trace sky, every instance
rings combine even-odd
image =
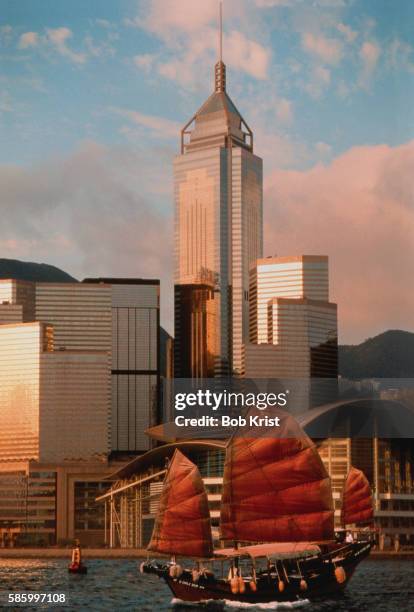
[[[172,216],[173,210],[172,161],[179,148],[179,131],[212,91],[217,49],[217,0],[41,0],[0,0],[0,256],[55,264],[80,279],[89,276],[131,276],[161,278],[162,323],[172,333]],[[331,300],[338,303],[340,342],[357,343],[387,329],[414,330],[414,292],[412,288],[414,240],[414,3],[407,0],[225,0],[223,4],[224,35],[223,46],[228,92],[255,134],[255,152],[264,159],[264,221],[265,255],[327,254],[330,258]]]

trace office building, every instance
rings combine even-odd
[[[312,406],[335,400],[337,391],[337,306],[329,301],[328,258],[320,256],[299,256],[261,259],[250,271],[250,342],[244,346],[244,376],[254,379],[286,379],[294,392],[291,397],[291,410],[298,414]]]
[[[53,326],[39,322],[0,325],[0,545],[54,543],[65,537],[75,537],[75,491],[90,481],[98,483],[109,472],[107,459],[110,451],[110,386],[109,351],[54,349]],[[88,541],[95,534],[87,533],[83,540]],[[97,532],[99,540],[103,527]]]
[[[105,519],[103,506],[96,503],[95,498],[106,491],[111,482],[103,480],[122,464],[89,460],[76,462],[66,461],[61,464],[32,461],[12,461],[0,463],[0,547],[31,545],[35,546],[60,544],[65,545],[73,543],[74,538],[80,539],[82,545],[103,545]]]
[[[8,461],[31,460],[41,462],[57,462],[94,459],[105,461],[110,451],[110,398],[109,355],[108,351],[78,350],[54,350],[53,327],[44,323],[36,322],[0,326],[0,410],[1,418],[0,441],[0,457],[2,462]]]
[[[35,286],[33,282],[13,279],[0,279],[0,324],[27,322],[35,320]]]
[[[98,279],[85,279],[81,285],[96,290],[109,288],[110,296],[111,344],[111,383],[112,397],[111,420],[111,450],[119,452],[129,452],[144,451],[150,448],[150,441],[144,431],[158,422],[161,416],[160,392],[160,280],[140,279],[96,278]]]
[[[0,323],[13,323],[35,321],[43,321],[53,326],[54,347],[56,351],[104,351],[109,354],[108,367],[111,371],[111,450],[115,452],[142,452],[149,449],[149,441],[144,432],[160,419],[161,412],[159,394],[159,338],[160,330],[159,311],[160,305],[159,280],[149,279],[99,279],[87,279],[82,283],[38,283],[16,280],[0,281]]]
[[[243,345],[247,340],[249,312],[248,298],[250,265],[262,255],[262,160],[253,153],[253,134],[226,92],[226,68],[220,58],[215,67],[215,90],[181,131],[181,154],[176,157],[174,164],[175,190],[175,377],[208,377],[241,373]]]
[[[0,545],[14,545],[65,542],[77,537],[85,544],[103,544],[104,530],[103,507],[95,504],[95,497],[109,486],[103,479],[125,460],[124,456],[146,451],[151,443],[145,435],[145,430],[157,422],[159,403],[159,281],[136,279],[93,279],[85,283],[38,283],[15,280],[0,281],[0,513]]]
[[[260,259],[252,266],[250,271],[249,304],[250,308],[249,335],[249,341],[256,344],[269,343],[268,323],[269,317],[268,307],[269,301],[275,298],[300,299],[306,299],[324,302],[329,302],[329,287],[328,256],[301,255],[300,256],[272,257]]]
[[[111,351],[111,300],[112,290],[110,284],[94,285],[79,283],[35,283],[35,320],[46,322],[54,326],[54,341],[56,349],[89,350],[96,350]]]

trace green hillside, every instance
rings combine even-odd
[[[77,280],[62,270],[52,265],[42,263],[26,262],[18,260],[0,258],[0,279],[12,278],[21,280],[45,282],[77,282]]]
[[[398,330],[389,330],[365,341],[358,345],[347,345],[339,346],[339,373],[344,377],[353,379],[378,377],[385,378],[414,378],[414,333]]]

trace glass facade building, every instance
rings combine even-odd
[[[180,377],[217,376],[242,372],[242,346],[248,336],[248,298],[250,265],[262,254],[262,160],[253,153],[253,134],[227,94],[225,87],[225,65],[218,61],[215,70],[215,91],[182,130],[181,154],[176,157],[174,164],[175,190],[175,376]],[[200,343],[200,316],[207,340]]]
[[[374,501],[374,523],[377,531],[376,538],[379,547],[391,547],[397,541],[403,546],[414,546],[414,448],[411,440],[349,437],[336,437],[315,440],[320,455],[331,478],[335,510],[335,524],[340,527],[341,499],[345,478],[351,466],[363,470],[371,485]],[[179,440],[155,448],[122,467],[115,476],[111,488],[100,498],[107,506],[107,541],[111,547],[138,547],[148,545],[158,507],[162,483],[165,476],[166,458],[171,458],[177,447],[198,466],[207,490],[213,535],[218,538],[218,521],[220,510],[226,440],[218,441]],[[366,408],[357,401],[347,400],[344,405],[341,401],[324,405],[323,410],[307,411],[297,418],[308,433],[321,414],[328,414],[339,430],[351,431],[354,419],[359,423],[361,410],[383,412],[383,399],[367,400]],[[346,416],[345,420],[340,416],[343,412]]]
[[[395,543],[396,538],[401,545],[414,545],[414,449],[411,440],[397,440],[354,438],[330,438],[320,444],[319,451],[332,479],[333,492],[335,504],[335,517],[337,525],[340,526],[340,513],[342,488],[348,471],[352,465],[364,471],[374,491],[375,517],[375,523],[380,533],[379,540],[380,548]]]
[[[109,482],[102,479],[113,471],[114,467],[98,462],[87,462],[41,463],[33,461],[9,462],[0,463],[0,547],[27,546],[36,546],[73,543],[73,538],[79,538],[82,544],[97,545],[104,545],[104,508],[94,500],[108,489]]]
[[[13,279],[0,279],[0,324],[24,322],[35,321],[35,284],[32,282]]]
[[[150,449],[150,440],[144,432],[160,420],[160,288],[159,280],[145,279],[131,279],[99,278],[85,280],[82,284],[96,289],[110,287],[110,310],[111,332],[110,340],[111,362],[111,450],[119,452],[141,452]]]
[[[104,544],[104,519],[102,505],[95,505],[95,497],[109,485],[101,480],[122,462],[122,455],[146,451],[150,443],[144,431],[159,419],[159,281],[138,279],[95,279],[82,283],[36,283],[11,279],[0,282],[0,545],[51,544],[79,537],[83,544]]]
[[[268,321],[269,323],[268,303],[274,298],[307,299],[325,302],[329,302],[329,287],[328,256],[321,256],[300,255],[302,256],[270,257],[259,260],[250,269],[250,342],[260,344],[269,342]]]
[[[54,351],[53,327],[39,322],[0,326],[0,411],[1,419],[0,440],[0,457],[2,462],[25,460],[56,462],[93,459],[105,460],[110,449],[109,440],[110,389],[109,366],[109,354],[104,351]]]
[[[294,379],[298,381],[296,386],[294,412],[299,413],[313,406],[335,400],[337,393],[338,358],[337,323],[337,306],[329,301],[328,258],[323,256],[297,256],[261,259],[250,271],[250,342],[244,346],[244,374],[247,378]]]
[[[53,545],[56,541],[56,471],[32,471],[22,468],[17,470],[0,471],[0,546],[8,547],[23,545]]]
[[[36,283],[35,320],[46,322],[53,325],[55,348],[59,350],[101,350],[110,352],[111,348],[111,285],[88,285],[81,283]]]
[[[143,279],[90,278],[82,283],[37,283],[12,279],[0,281],[0,327],[4,324],[43,321],[53,326],[54,362],[65,361],[66,378],[73,369],[74,357],[62,356],[71,351],[104,351],[108,357],[107,366],[111,374],[111,409],[109,426],[106,417],[103,426],[109,427],[111,437],[111,451],[141,452],[149,449],[149,441],[144,431],[160,421],[160,406],[159,373],[160,330],[159,313],[160,303],[159,280]],[[91,384],[89,395],[92,407],[95,386]],[[86,362],[94,358],[83,356]]]

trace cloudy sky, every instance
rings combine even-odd
[[[163,324],[172,331],[172,181],[171,162],[178,149],[178,131],[210,93],[217,45],[217,0],[41,0],[0,0],[0,256],[52,263],[79,277],[98,275],[125,275],[162,278]],[[389,328],[414,330],[413,252],[414,248],[414,3],[406,0],[224,0],[224,59],[228,67],[228,91],[255,133],[255,152],[264,158],[265,182],[265,254],[326,254],[330,255],[331,298],[339,303],[340,341],[357,342]]]

